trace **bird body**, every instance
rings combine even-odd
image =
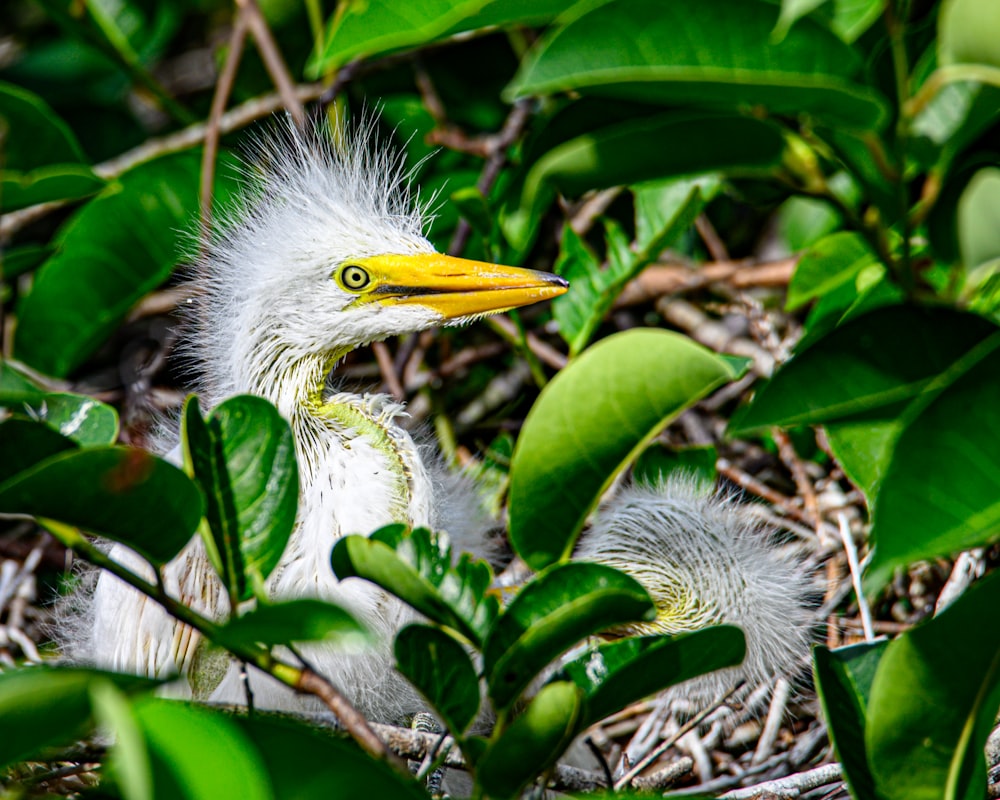
[[[360,395],[339,391],[329,377],[334,366],[352,349],[386,337],[456,323],[563,293],[568,285],[555,275],[451,258],[437,253],[422,234],[422,220],[396,159],[372,148],[364,131],[334,146],[327,137],[293,131],[261,140],[245,197],[222,223],[198,266],[184,353],[198,368],[203,405],[210,407],[235,394],[251,393],[271,401],[292,427],[300,475],[298,520],[282,559],[266,583],[272,599],[316,597],[342,604],[375,633],[376,646],[356,654],[325,644],[309,645],[301,652],[370,719],[392,722],[423,707],[420,698],[392,668],[391,647],[395,633],[413,616],[401,603],[365,581],[338,582],[330,567],[330,551],[340,536],[370,532],[392,521],[447,530],[462,550],[476,550],[475,536],[486,531],[473,501],[448,516],[446,481],[400,423],[403,407],[384,395]],[[675,482],[603,509],[578,545],[577,556],[625,568],[648,587],[671,633],[717,622],[736,622],[746,629],[755,679],[789,666],[804,645],[805,615],[796,593],[804,586],[793,562],[774,550],[754,522],[742,522],[735,506],[708,498],[689,483]],[[227,655],[201,647],[198,634],[110,574],[101,574],[89,603],[75,655],[115,670],[154,676],[185,673],[180,693],[217,702],[244,703],[246,691],[241,670]],[[221,620],[229,614],[229,600],[198,538],[162,571],[167,592],[207,616]],[[318,702],[253,672],[249,679],[257,706],[292,711],[317,710]],[[786,653],[779,652],[771,623],[755,645],[753,605],[776,586],[779,603],[761,603],[758,613],[795,632]],[[152,579],[150,567],[124,546],[114,545],[111,557]],[[732,581],[724,602],[709,596],[728,575]],[[703,565],[716,576],[706,583],[696,576]]]

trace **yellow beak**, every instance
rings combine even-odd
[[[418,304],[440,313],[444,319],[456,319],[488,313],[497,313],[564,294],[568,288],[567,280],[550,273],[468,260],[434,253],[414,255],[383,255],[360,259],[355,262],[370,271],[375,281],[369,299],[385,304]]]

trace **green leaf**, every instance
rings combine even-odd
[[[340,4],[330,22],[323,52],[308,65],[307,75],[317,77],[337,68],[356,58],[375,56],[398,50],[427,45],[456,34],[491,27],[506,27],[515,24],[529,26],[543,25],[572,4],[572,0],[471,0],[415,0],[402,4],[388,0],[354,1]]]
[[[708,199],[701,192],[706,185],[709,196],[717,189],[718,180],[701,178],[696,180],[675,180],[648,185],[636,191],[636,243],[639,252],[632,251],[624,231],[611,220],[605,220],[608,262],[605,269],[568,224],[564,227],[563,240],[556,271],[570,282],[570,291],[552,301],[553,316],[559,324],[560,334],[570,346],[570,352],[574,357],[586,346],[625,285],[691,226]]]
[[[744,635],[738,627],[723,625],[677,636],[656,636],[632,637],[593,646],[584,654],[563,665],[556,679],[570,679],[585,691],[584,715],[579,727],[587,727],[622,709],[630,704],[669,687],[711,671],[739,665],[745,656],[746,648]]]
[[[361,649],[370,643],[370,636],[366,628],[341,606],[322,600],[310,598],[301,598],[292,600],[267,604],[259,603],[255,608],[228,622],[220,631],[220,640],[228,647],[243,647],[260,643],[266,646],[287,645],[310,641],[331,641],[347,650]]]
[[[585,520],[614,477],[676,415],[734,376],[733,367],[704,348],[679,334],[649,329],[630,331],[608,337],[584,352],[548,384],[529,414],[519,438],[512,461],[510,499],[510,539],[516,551],[535,570],[568,557]]]
[[[959,358],[995,331],[997,327],[981,317],[945,308],[895,306],[877,310],[844,324],[788,361],[755,396],[750,406],[735,416],[730,424],[730,434],[738,436],[773,425],[790,426],[821,423],[872,414],[879,408],[894,417],[899,405],[931,391],[933,381]]]
[[[758,106],[774,113],[807,114],[835,121],[840,126],[861,130],[880,129],[887,120],[886,101],[865,83],[862,56],[816,20],[803,18],[780,43],[771,44],[774,13],[769,4],[729,0],[713,0],[700,4],[662,3],[657,0],[614,0],[593,6],[547,34],[526,57],[507,93],[509,98],[574,91],[649,103],[701,105],[737,109]]]
[[[109,682],[127,692],[139,692],[158,686],[161,682],[139,677],[80,668],[57,668],[38,666],[0,671],[0,718],[8,732],[16,731],[17,735],[0,736],[0,767],[28,758],[47,746],[68,743],[81,736],[91,718],[91,689],[98,684]]]
[[[483,670],[489,686],[489,693],[498,711],[508,708],[547,665],[583,638],[626,623],[654,619],[656,610],[646,590],[634,579],[608,566],[581,562],[574,562],[549,567],[524,586],[498,619],[483,646]]]
[[[782,0],[779,18],[772,35],[773,41],[781,41],[796,21],[818,8],[829,15],[829,27],[846,42],[853,42],[873,24],[883,13],[888,0],[834,0],[831,4],[830,0]]]
[[[33,399],[16,404],[5,402],[6,396],[0,386],[0,405],[7,405],[13,414],[41,422],[84,447],[112,445],[118,437],[118,415],[114,408],[85,395],[65,393],[45,393]]]
[[[125,544],[157,564],[165,563],[178,554],[196,530],[202,514],[203,501],[197,487],[176,467],[142,450],[123,447],[96,447],[65,452],[51,456],[0,482],[0,513],[27,514],[81,528]]]
[[[46,393],[45,389],[37,385],[31,377],[6,360],[0,359],[0,405],[8,406],[25,401],[31,401],[41,397]]]
[[[984,747],[1000,706],[1000,625],[985,624],[1000,606],[1000,574],[994,573],[979,581],[936,617],[899,636],[886,647],[871,687],[865,735],[869,762],[880,798],[887,800],[978,800],[986,795],[986,769]]]
[[[503,798],[514,798],[527,783],[545,771],[564,751],[580,728],[582,705],[581,690],[571,682],[557,682],[546,685],[532,700],[528,707],[486,751],[477,764],[477,778],[490,797]]]
[[[104,731],[113,732],[114,737],[109,762],[112,775],[125,800],[153,800],[154,794],[151,766],[142,732],[126,696],[111,683],[101,682],[91,688],[91,698],[97,723]]]
[[[813,300],[824,296],[845,282],[854,280],[861,271],[870,265],[877,262],[877,258],[861,235],[850,232],[838,232],[824,238],[811,247],[801,258],[789,285],[786,310],[794,310]]]
[[[374,760],[349,739],[291,720],[265,717],[258,714],[250,718],[238,717],[232,719],[257,749],[258,768],[267,769],[274,798],[294,798],[298,800],[330,800],[334,798],[391,798],[395,800],[427,800],[428,795],[413,779],[401,774],[385,763]]]
[[[863,414],[824,424],[831,451],[849,479],[864,492],[870,507],[874,506],[879,487],[890,462],[896,440],[905,426],[901,416],[906,404],[901,403],[893,407],[877,409],[870,414]]]
[[[938,58],[940,64],[965,63],[977,63],[1000,68],[1000,43],[995,33],[1000,27],[1000,6],[991,0],[945,0],[941,6],[939,23]]]
[[[962,262],[966,269],[970,270],[983,263],[1000,258],[1000,168],[987,167],[977,171],[961,195],[957,209],[957,233]]]
[[[495,595],[488,592],[493,579],[492,571],[486,562],[474,559],[467,553],[463,553],[456,564],[452,567],[451,548],[446,535],[419,528],[409,533],[404,525],[385,526],[367,538],[353,534],[338,540],[333,549],[331,561],[334,572],[340,580],[356,576],[372,581],[407,603],[434,622],[452,629],[478,647],[497,616],[499,603]]]
[[[151,771],[147,779],[153,788],[153,797],[182,800],[257,800],[270,800],[274,797],[267,772],[252,741],[231,718],[221,713],[199,706],[155,698],[145,698],[133,703],[134,718],[145,742]]]
[[[51,457],[67,451],[76,451],[77,443],[61,435],[45,424],[22,419],[8,419],[0,424],[0,487],[20,473]]]
[[[876,798],[874,781],[865,756],[865,736],[867,711],[873,679],[888,642],[884,640],[870,643],[861,643],[833,650],[822,646],[814,647],[814,675],[827,726],[854,796],[860,799]]]
[[[3,157],[0,161],[0,204],[5,213],[37,203],[84,197],[99,190],[105,184],[85,162],[85,157],[71,130],[41,97],[12,84],[0,82],[0,151]]]
[[[479,682],[476,671],[464,647],[451,636],[440,629],[412,623],[397,634],[394,646],[397,670],[421,692],[453,735],[460,738],[476,717],[480,704]]]
[[[633,481],[653,487],[664,483],[671,474],[680,473],[695,477],[698,482],[708,487],[714,486],[717,475],[716,465],[718,454],[714,445],[674,448],[654,442],[639,455],[633,468]]]
[[[184,409],[182,437],[186,470],[199,482],[206,500],[206,516],[212,538],[208,545],[224,583],[240,602],[249,599],[277,565],[294,527],[298,504],[298,472],[295,459],[293,436],[289,425],[271,404],[259,397],[244,395],[231,398],[217,407],[203,421],[196,396],[189,397]]]
[[[875,506],[872,535],[875,551],[867,580],[872,589],[890,578],[893,569],[913,561],[947,555],[995,541],[1000,537],[1000,425],[996,412],[996,400],[1000,395],[1000,330],[972,350],[939,381],[948,386],[925,406],[916,404],[907,409],[909,423],[899,436]]]
[[[124,174],[118,181],[76,213],[60,232],[59,250],[37,271],[31,293],[21,301],[15,348],[17,357],[42,372],[62,377],[81,364],[118,326],[133,305],[146,293],[155,288],[171,274],[188,231],[192,231],[198,208],[199,153],[183,152],[144,163]]]
[[[671,112],[637,118],[633,117],[555,142],[550,149],[534,161],[526,174],[517,206],[507,209],[501,218],[504,233],[510,243],[520,252],[526,252],[536,234],[539,219],[557,191],[572,198],[591,190],[664,178],[711,172],[742,174],[768,174],[778,168],[784,148],[784,141],[778,128],[769,122],[750,117],[702,112]]]

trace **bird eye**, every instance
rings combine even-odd
[[[370,275],[366,270],[356,265],[347,265],[342,270],[340,274],[341,281],[345,288],[356,291],[365,288],[370,282]]]

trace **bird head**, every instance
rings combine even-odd
[[[236,207],[221,218],[214,238],[198,266],[193,333],[187,346],[200,365],[209,401],[242,391],[260,394],[281,405],[279,394],[302,391],[304,383],[317,383],[346,352],[371,342],[440,325],[458,324],[565,293],[567,281],[549,273],[461,259],[437,253],[422,233],[424,209],[415,202],[399,157],[376,147],[370,123],[341,138],[336,145],[326,133],[285,129],[267,134],[255,144],[254,166],[246,169],[246,188]]]

